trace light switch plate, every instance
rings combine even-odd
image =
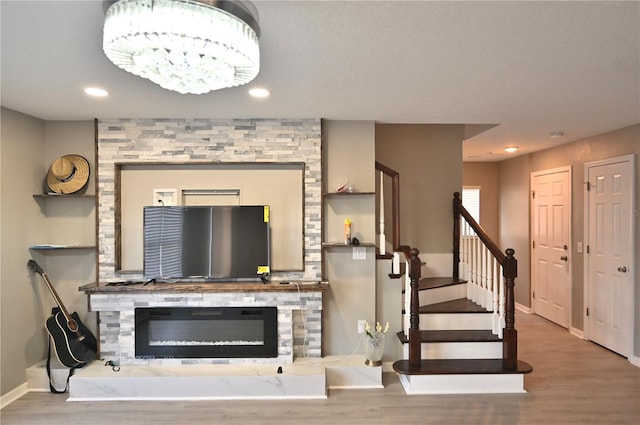
[[[353,247],[353,260],[366,260],[366,248],[362,247]]]

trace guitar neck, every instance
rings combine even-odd
[[[71,317],[69,313],[49,280],[46,272],[42,272],[41,275],[46,285],[53,297],[58,307],[59,307],[67,322],[68,323],[75,322]]]

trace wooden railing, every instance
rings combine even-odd
[[[391,178],[391,204],[392,216],[391,220],[392,226],[392,247],[394,252],[400,251],[400,212],[399,177],[399,173],[381,163],[376,161],[375,164],[375,169],[380,172],[379,207],[379,233],[380,237],[379,250],[380,254],[386,254],[385,225],[385,204],[384,177],[385,175]]]
[[[482,228],[462,205],[461,193],[455,192],[453,200],[453,277],[467,280],[467,297],[489,310],[493,311],[493,333],[503,339],[503,362],[505,370],[517,370],[517,332],[515,328],[515,308],[514,287],[517,274],[517,261],[514,256],[515,251],[510,248],[503,253]]]
[[[421,277],[421,262],[418,249],[412,248],[408,253],[405,249],[405,256],[408,264],[410,285],[411,290],[410,294],[409,321],[409,330],[408,334],[409,342],[409,368],[415,370],[420,370],[422,357],[421,348],[421,335],[419,321],[420,310],[419,293],[419,284]]]

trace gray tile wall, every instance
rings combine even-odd
[[[99,120],[98,125],[98,167],[98,275],[101,282],[122,278],[115,269],[115,164],[147,162],[151,163],[226,162],[305,162],[304,201],[304,272],[272,273],[273,280],[321,280],[321,190],[322,184],[321,161],[321,123],[319,119],[282,120],[278,119],[234,119],[224,120],[202,119],[121,119],[117,120]],[[320,356],[321,314],[322,302],[312,311],[304,310],[305,321],[299,311],[283,319],[289,342],[281,348],[290,350],[282,356],[303,355]],[[103,356],[129,362],[135,361],[128,341],[133,311],[117,309],[100,312],[100,327]],[[143,277],[127,274],[126,278],[134,279]],[[95,308],[95,296],[92,295],[92,308]]]
[[[165,293],[143,294],[91,294],[91,308],[100,314],[100,350],[102,359],[118,361],[122,364],[144,365],[153,364],[209,364],[248,363],[291,363],[295,357],[319,357],[321,353],[322,292],[249,292],[227,293],[191,293],[169,294]],[[241,359],[151,359],[147,358],[135,359],[135,307],[184,307],[251,307],[274,306],[278,307],[278,358]]]

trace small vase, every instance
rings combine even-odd
[[[371,335],[365,335],[364,340],[364,347],[365,365],[372,366],[381,366],[382,362],[381,360],[383,356],[384,352],[385,338],[385,334],[376,332]]]

